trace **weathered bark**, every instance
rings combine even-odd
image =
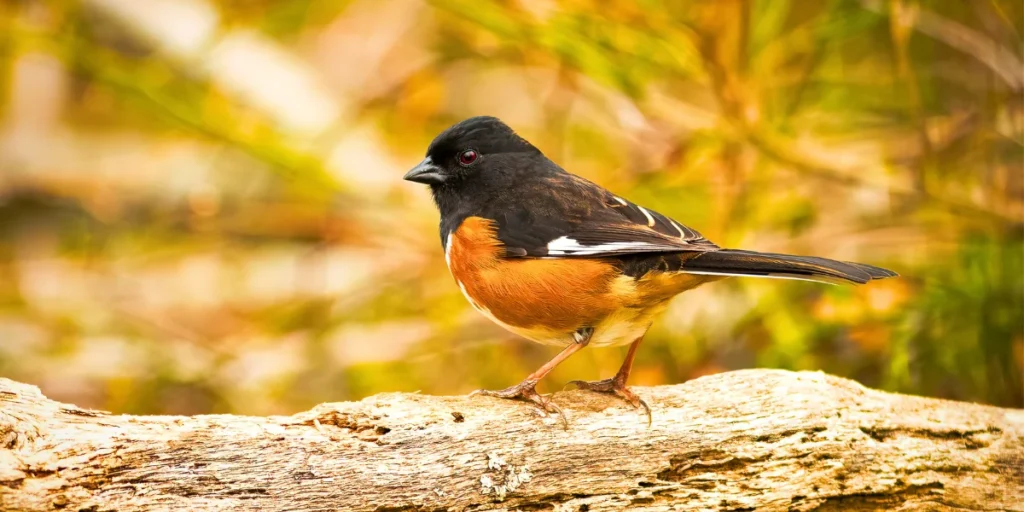
[[[638,389],[653,408],[654,422],[649,430],[641,414],[601,395],[579,391],[557,393],[553,399],[566,410],[571,427],[564,429],[554,417],[541,417],[528,405],[483,397],[443,397],[388,393],[352,403],[324,404],[295,416],[265,418],[240,416],[146,417],[112,415],[49,401],[36,388],[0,378],[0,509],[33,511],[232,510],[482,510],[486,509],[631,510],[1024,510],[1024,411],[894,394],[867,389],[851,381],[817,373],[753,370],[704,377],[680,385]]]

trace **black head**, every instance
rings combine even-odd
[[[539,150],[515,133],[511,128],[495,117],[481,116],[467,119],[450,127],[436,137],[428,148],[425,159],[403,176],[405,180],[427,184],[435,187],[454,188],[484,173],[500,172],[501,167],[500,162],[510,154],[540,154]]]

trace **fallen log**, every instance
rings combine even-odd
[[[654,421],[649,429],[643,414],[605,396],[582,391],[557,392],[553,398],[566,412],[569,427],[525,404],[484,397],[381,394],[356,402],[323,404],[292,417],[209,415],[189,417],[111,415],[49,400],[35,387],[0,378],[0,509],[24,511],[255,510],[355,510],[378,511],[463,510],[819,510],[1024,510],[1024,411],[881,392],[824,373],[747,370],[704,377],[677,385],[636,389],[652,405]]]

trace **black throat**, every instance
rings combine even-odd
[[[431,185],[431,190],[434,201],[440,213],[440,219],[439,228],[442,246],[447,246],[447,236],[456,229],[465,219],[473,214],[473,206],[460,198],[456,185],[450,184]]]

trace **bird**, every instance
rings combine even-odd
[[[425,158],[405,174],[404,180],[428,185],[440,215],[439,230],[446,263],[459,288],[472,307],[498,325],[533,342],[562,348],[560,352],[521,382],[502,390],[478,390],[481,395],[532,402],[546,413],[557,413],[566,421],[561,408],[536,391],[536,384],[560,363],[586,346],[607,347],[630,345],[624,360],[614,377],[596,381],[570,381],[576,388],[613,395],[646,413],[649,427],[652,420],[650,405],[626,385],[636,352],[646,332],[675,296],[706,283],[737,276],[761,277],[858,284],[898,276],[895,272],[871,265],[813,257],[720,248],[694,229],[660,213],[630,201],[560,167],[497,117],[477,116],[458,122],[437,135],[427,148]]]

